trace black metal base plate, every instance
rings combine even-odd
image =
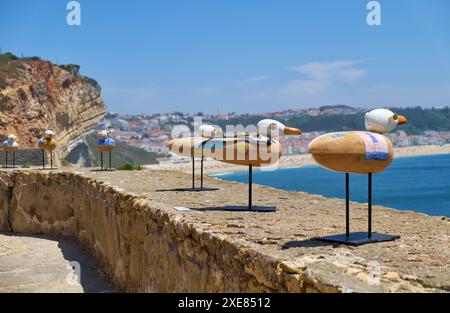
[[[219,188],[209,187],[204,187],[202,188],[179,188],[173,189],[173,191],[188,192],[197,192],[208,191],[212,191],[219,190]]]
[[[249,211],[254,212],[252,211],[259,212],[276,212],[277,208],[274,206],[253,206],[250,208],[247,206],[227,206],[223,207],[223,210],[232,211]]]
[[[376,243],[395,240],[401,237],[398,235],[392,235],[384,234],[373,232],[371,237],[369,238],[367,232],[354,232],[349,234],[349,237],[345,234],[334,235],[332,236],[321,237],[313,238],[316,240],[335,243],[356,246],[372,243]]]

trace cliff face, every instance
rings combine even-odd
[[[81,142],[85,134],[95,127],[105,114],[106,108],[101,96],[101,89],[97,82],[79,74],[79,65],[54,65],[50,62],[35,59],[27,60],[23,59],[15,60],[0,58],[0,138],[11,132],[17,134],[22,148],[35,148],[39,137],[45,129],[51,128],[55,130],[57,134],[58,146],[55,152],[55,159],[58,164]]]

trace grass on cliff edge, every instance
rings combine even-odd
[[[116,146],[112,152],[112,167],[119,169],[119,167],[127,165],[135,166],[136,165],[153,164],[157,163],[156,159],[158,156],[158,154],[146,151],[142,149],[130,146],[126,144],[116,141]],[[92,164],[92,166],[100,166],[100,152],[96,148],[96,144],[97,138],[95,134],[89,134],[86,138],[86,143],[87,143]],[[109,165],[109,153],[105,152],[103,156],[104,167]]]

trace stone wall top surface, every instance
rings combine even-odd
[[[343,233],[345,216],[344,200],[326,198],[301,192],[289,192],[256,185],[253,190],[253,201],[255,205],[277,205],[277,212],[223,211],[225,205],[247,205],[247,185],[228,182],[212,178],[205,178],[205,185],[220,188],[216,191],[198,192],[180,192],[173,189],[191,186],[190,176],[185,173],[151,169],[139,171],[97,171],[85,169],[62,168],[53,172],[40,171],[38,175],[78,175],[90,179],[96,184],[104,184],[123,194],[142,198],[149,206],[166,212],[182,225],[193,227],[200,233],[207,233],[253,253],[271,258],[277,264],[277,269],[293,275],[306,272],[323,285],[336,287],[340,291],[414,291],[450,291],[450,219],[445,217],[434,217],[409,211],[401,211],[377,206],[373,207],[373,231],[400,235],[401,239],[395,241],[354,247],[327,244],[313,240],[314,237]],[[367,227],[367,205],[351,202],[351,231],[365,231]],[[254,276],[256,280],[269,288],[274,287],[265,270],[255,262],[253,266],[246,267],[245,271]],[[177,211],[174,207],[188,207],[189,211]]]

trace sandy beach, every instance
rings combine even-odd
[[[440,146],[436,145],[412,146],[399,148],[395,148],[395,158],[401,157],[418,156],[438,154],[450,154],[450,144]],[[314,165],[315,163],[310,154],[300,154],[298,155],[292,155],[282,156],[277,164],[272,165],[276,167],[297,167],[301,166]],[[245,170],[244,166],[229,164],[214,160],[204,160],[204,168],[205,174],[209,174],[240,171]],[[186,163],[155,165],[147,165],[146,168],[156,169],[177,170],[189,173],[192,171],[191,162],[186,162]],[[199,173],[200,162],[196,162],[196,169]]]

